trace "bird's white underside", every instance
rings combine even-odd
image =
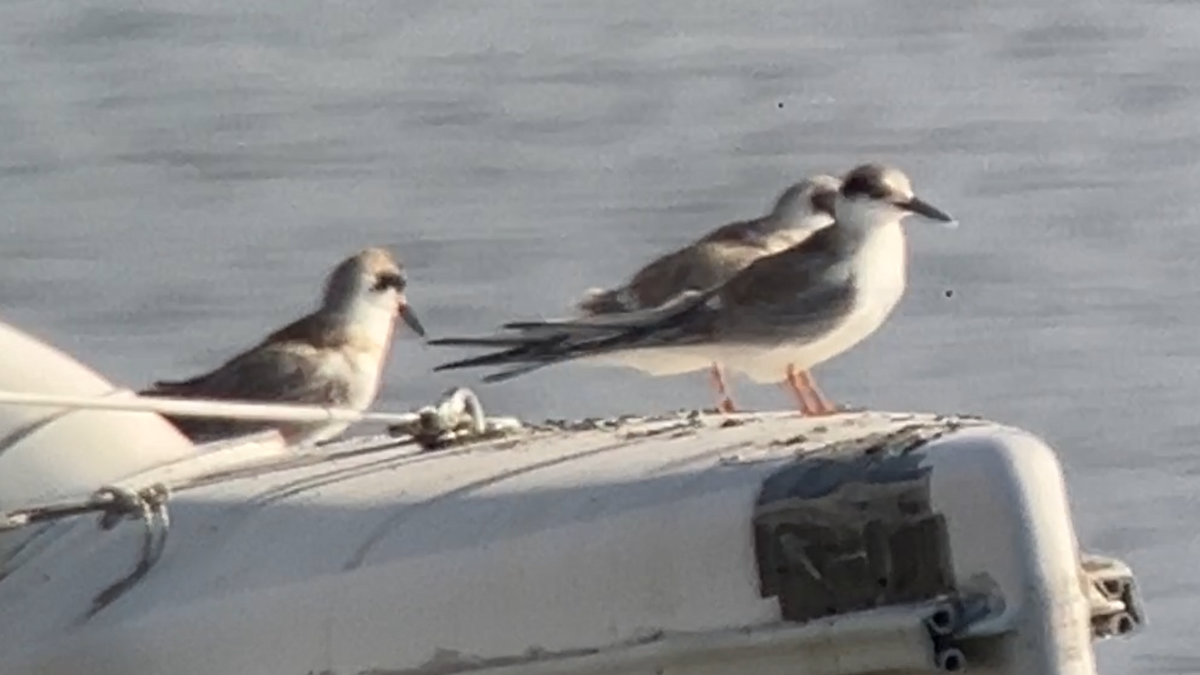
[[[397,316],[393,297],[392,304],[362,303],[348,319],[347,330],[360,332],[369,344],[377,345],[379,349],[361,350],[341,350],[329,360],[328,368],[331,375],[346,378],[351,383],[348,407],[357,410],[364,410],[370,407],[378,392],[382,371],[388,354]]]
[[[365,411],[371,406],[378,393],[383,368],[388,354],[396,319],[395,295],[387,292],[382,298],[360,297],[335,315],[346,332],[360,339],[352,341],[357,345],[378,345],[379,349],[346,348],[311,348],[307,355],[314,367],[310,376],[318,381],[347,383],[347,395],[345,399],[324,401],[323,404]],[[336,437],[349,427],[349,423],[313,423],[308,431],[296,440],[301,443],[318,442]],[[283,401],[294,399],[295,394],[283,390],[278,397]]]

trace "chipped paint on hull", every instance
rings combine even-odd
[[[833,445],[800,455],[766,479],[757,501],[754,522],[756,556],[763,597],[777,596],[784,620],[799,621],[882,606],[930,599],[952,593],[955,587],[944,517],[932,509],[929,485],[930,471],[918,450],[922,444],[955,428],[952,422],[933,422],[903,427],[897,431]]]

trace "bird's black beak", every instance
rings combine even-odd
[[[409,305],[406,299],[402,297],[398,307],[398,314],[411,329],[420,337],[425,338],[426,332],[422,324],[415,313]]]
[[[955,223],[956,221],[953,217],[930,204],[914,196],[906,201],[897,203],[896,206],[903,209],[930,219],[945,223]]]

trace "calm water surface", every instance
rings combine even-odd
[[[683,243],[706,228],[762,211],[784,185],[814,171],[840,171],[865,158],[896,162],[909,172],[923,196],[961,218],[958,231],[912,223],[910,292],[888,325],[860,348],[818,371],[825,390],[843,402],[881,408],[974,412],[1030,428],[1061,451],[1084,545],[1131,562],[1142,584],[1153,626],[1136,640],[1103,644],[1098,655],[1105,673],[1200,672],[1197,558],[1200,473],[1196,294],[1200,240],[1200,5],[1183,2],[865,2],[860,0],[648,2],[455,1],[167,0],[162,2],[22,0],[0,6],[0,202],[4,203],[0,283],[6,319],[47,338],[129,387],[206,368],[312,306],[326,270],[343,256],[370,243],[394,246],[411,268],[413,301],[435,333],[476,332],[513,317],[558,313],[581,289],[628,274],[652,252]],[[564,366],[482,391],[494,409],[535,418],[668,409],[712,403],[702,375],[651,380],[626,371]],[[388,370],[384,407],[408,409],[478,375],[434,376],[429,367],[456,354],[401,341]],[[740,401],[751,408],[790,405],[780,390],[737,382]]]

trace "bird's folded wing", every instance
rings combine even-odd
[[[563,322],[553,324],[556,330],[550,333],[533,331],[504,342],[491,338],[447,338],[431,341],[432,345],[443,345],[509,347],[495,352],[442,364],[436,367],[436,371],[495,365],[515,365],[519,367],[486,377],[485,381],[493,382],[511,378],[554,363],[619,351],[675,346],[711,340],[719,311],[718,304],[703,301],[703,294],[692,294],[688,300],[653,312],[644,313],[639,322],[608,323],[604,331],[586,322],[579,327]]]
[[[348,379],[332,376],[322,368],[323,362],[313,349],[300,349],[283,346],[269,346],[258,348],[237,356],[210,373],[187,380],[173,382],[161,381],[139,394],[147,396],[197,398],[267,402],[287,402],[320,405],[340,405],[348,399]]]
[[[720,333],[727,340],[746,343],[786,344],[792,347],[798,347],[826,338],[849,318],[856,308],[857,294],[851,283],[828,283],[809,288],[788,302],[754,303],[740,306],[723,317]]]
[[[686,290],[658,307],[615,314],[606,314],[594,316],[505,323],[501,328],[526,332],[537,331],[544,335],[551,335],[556,330],[608,332],[651,325],[702,301],[713,294],[716,289],[704,291]]]
[[[727,305],[720,329],[725,338],[752,342],[785,340],[792,344],[802,344],[822,337],[853,311],[858,296],[855,279],[848,261],[832,249],[815,246],[813,240],[823,236],[819,234],[795,246],[757,261],[732,279],[722,290],[722,299]]]

